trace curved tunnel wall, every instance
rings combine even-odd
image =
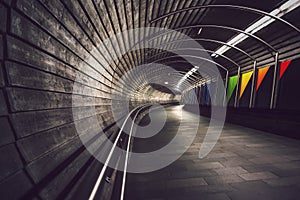
[[[1,138],[0,145],[1,163],[0,182],[1,194],[11,199],[17,199],[22,197],[42,199],[50,199],[72,197],[78,187],[78,183],[94,161],[93,157],[84,148],[76,132],[72,110],[72,101],[73,85],[76,75],[80,74],[83,81],[79,83],[91,89],[96,96],[85,97],[79,90],[75,97],[83,99],[86,103],[93,102],[88,106],[95,107],[98,120],[104,130],[114,123],[111,104],[113,100],[111,94],[118,91],[118,83],[120,76],[141,63],[145,63],[145,57],[141,51],[132,52],[115,62],[103,65],[105,58],[99,51],[93,51],[94,47],[102,41],[120,31],[137,27],[151,26],[150,20],[165,13],[202,3],[207,5],[212,1],[175,1],[168,6],[165,0],[158,3],[151,1],[83,1],[55,0],[50,1],[42,0],[1,0],[0,5],[0,102],[1,106],[0,113]],[[137,105],[148,100],[160,96],[159,101],[171,101],[173,96],[154,89],[149,85],[145,85],[136,93],[129,88],[125,89],[132,97],[133,105]],[[206,12],[191,12],[180,15],[173,16],[160,22],[156,22],[153,26],[173,28],[177,26],[198,23]],[[266,52],[264,47],[249,42],[251,53],[266,63],[273,63],[273,57],[265,56]],[[81,117],[75,120],[88,124],[90,117],[87,113],[82,113]],[[202,101],[210,105],[210,99],[205,97],[208,92],[206,88],[197,94],[203,94]],[[249,68],[253,64],[242,56],[239,61]],[[292,57],[296,56],[299,42],[293,48]],[[288,57],[290,48],[285,48],[283,59]],[[112,135],[116,132],[117,128],[108,129],[108,134]],[[87,67],[87,71],[80,71],[81,64]],[[281,44],[282,37],[276,39],[276,44]],[[187,29],[183,33],[193,33],[193,30]],[[286,40],[287,46],[295,41]],[[83,105],[77,105],[79,111]],[[234,57],[241,57],[235,52]],[[98,129],[91,125],[90,129]],[[158,51],[152,51],[155,56]],[[93,60],[86,60],[87,56]],[[231,74],[236,72],[231,69]],[[96,99],[95,103],[90,98]],[[129,85],[124,83],[125,88]]]
[[[83,85],[94,91],[94,97],[87,97],[79,93],[75,96],[88,102],[90,98],[95,98],[95,104],[89,106],[95,107],[98,120],[103,130],[115,122],[112,112],[112,92],[116,90],[116,83],[121,75],[131,68],[128,64],[129,62],[136,63],[133,57],[131,61],[123,61],[102,67],[101,73],[97,71],[99,54],[93,54],[92,50],[102,38],[114,33],[112,22],[108,22],[108,17],[102,17],[102,26],[97,12],[107,15],[106,11],[102,10],[106,5],[101,1],[93,5],[91,0],[84,5],[76,1],[43,1],[25,0],[13,1],[7,0],[0,3],[0,33],[0,61],[0,102],[1,106],[0,115],[1,136],[0,147],[1,160],[0,189],[1,195],[11,199],[17,199],[22,197],[31,198],[35,197],[45,199],[65,198],[68,192],[70,197],[75,184],[93,161],[92,157],[83,146],[76,132],[72,110],[72,101],[73,83],[78,73],[89,85]],[[143,96],[160,96],[162,100],[169,100],[173,96],[157,91],[146,85],[141,91],[144,95],[139,93],[132,101],[137,102]],[[76,119],[82,123],[89,123],[90,116],[84,112],[80,118]],[[82,63],[90,69],[83,73],[79,67]],[[96,59],[91,63],[85,60],[86,56]],[[108,134],[116,133],[116,127],[109,129]],[[109,28],[104,30],[103,23]],[[98,28],[95,32],[95,24]],[[78,105],[78,109],[84,105]]]

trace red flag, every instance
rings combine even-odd
[[[280,75],[279,79],[281,79],[283,76],[288,67],[292,61],[293,60],[289,60],[282,62],[280,66]]]

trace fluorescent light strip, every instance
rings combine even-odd
[[[184,81],[190,76],[198,70],[200,68],[197,66],[195,66],[183,76],[184,77],[180,79],[177,85],[177,88],[179,88]]]
[[[202,28],[200,28],[198,32],[198,35],[200,35],[202,31]]]
[[[300,1],[298,0],[290,0],[288,1],[278,8],[269,13],[277,17],[281,17],[295,9],[300,6]],[[268,16],[264,16],[246,29],[245,32],[248,33],[253,34],[259,31],[275,21],[275,19]],[[243,41],[249,37],[249,36],[242,33],[241,33],[236,36],[227,42],[228,45],[230,45],[235,46]],[[230,46],[225,45],[221,47],[220,47],[217,51],[210,56],[215,57],[219,56],[217,54],[221,55],[230,49],[232,48]]]

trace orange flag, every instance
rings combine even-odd
[[[262,68],[258,69],[258,75],[257,79],[256,90],[258,90],[267,73],[270,68],[270,66],[269,66]]]

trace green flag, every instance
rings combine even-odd
[[[234,90],[237,84],[238,79],[238,75],[234,76],[233,76],[229,78],[228,88],[227,93],[227,102],[228,100],[228,103],[231,98]]]

